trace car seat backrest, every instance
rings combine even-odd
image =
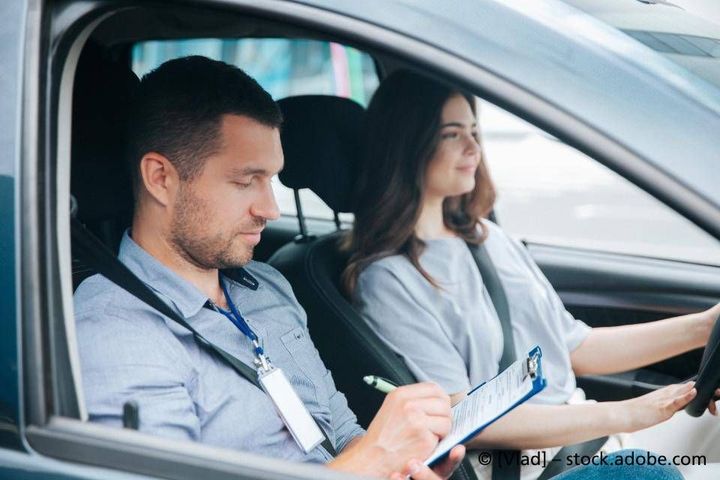
[[[340,277],[350,255],[340,247],[347,232],[339,231],[318,238],[302,235],[293,242],[281,247],[268,261],[285,275],[306,312],[311,336],[324,362],[332,372],[336,385],[346,396],[361,425],[367,427],[382,403],[385,396],[364,384],[362,378],[370,374],[382,376],[400,384],[415,383],[416,379],[402,358],[396,354],[376,335],[341,292]],[[364,112],[362,107],[348,99],[324,96],[299,96],[283,99],[279,103],[286,120],[281,135],[285,158],[285,167],[280,176],[282,183],[296,190],[309,187],[337,214],[344,212],[353,212],[357,200],[354,195],[355,182],[360,169],[361,129]],[[452,476],[452,480],[478,480],[467,457]],[[298,207],[298,215],[302,215],[302,209]]]
[[[338,231],[318,238],[304,237],[280,248],[268,262],[282,272],[292,284],[296,296],[307,312],[310,333],[325,363],[331,370],[338,388],[346,394],[350,405],[362,425],[367,426],[382,402],[383,396],[363,383],[363,376],[371,374],[383,376],[402,384],[416,381],[404,363],[366,324],[340,290],[340,276],[347,262],[348,254],[339,247],[345,232]],[[353,185],[357,175],[361,125],[364,109],[351,100],[328,96],[299,96],[284,99],[279,102],[285,121],[281,135],[285,158],[285,166],[279,177],[285,185],[294,189],[310,188],[335,212],[352,212],[354,206]]]
[[[335,212],[352,212],[354,208],[352,191],[357,172],[361,124],[364,113],[363,107],[351,100],[339,97],[320,95],[303,95],[283,99],[278,102],[283,113],[284,121],[281,136],[286,165],[279,176],[283,184],[290,188],[296,189],[309,188],[315,193]]]
[[[72,138],[71,151],[71,193],[75,201],[73,205],[74,215],[113,250],[117,250],[124,229],[130,225],[133,205],[131,179],[125,158],[126,146],[126,130],[129,112],[128,108],[131,97],[140,82],[128,66],[111,58],[98,45],[88,42],[79,59],[73,90]],[[85,278],[94,272],[83,265],[73,257],[73,282],[75,287]]]

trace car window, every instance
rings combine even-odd
[[[485,154],[494,182],[499,190],[495,211],[498,220],[506,231],[516,238],[529,242],[716,265],[720,265],[720,243],[679,214],[598,162],[490,103],[481,102],[479,110]]]
[[[134,44],[132,51],[132,69],[140,77],[170,59],[190,55],[200,55],[237,65],[258,81],[276,100],[290,96],[308,94],[332,95],[349,98],[364,106],[368,103],[379,82],[374,62],[371,56],[354,48],[335,43],[314,40],[265,38],[261,39],[197,39],[150,41]],[[302,189],[300,195],[304,215],[310,218],[333,219],[333,211],[310,190]],[[282,184],[276,176],[273,180],[273,187],[281,214],[295,216],[297,211],[293,192]],[[341,216],[345,221],[352,217]]]

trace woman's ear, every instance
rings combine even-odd
[[[140,162],[140,175],[143,187],[152,198],[163,206],[169,205],[175,196],[179,183],[179,176],[177,171],[170,161],[163,155],[156,152],[149,152],[144,155]]]

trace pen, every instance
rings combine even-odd
[[[392,391],[397,388],[397,385],[390,381],[384,378],[378,376],[372,375],[367,376],[363,377],[364,382],[370,386],[381,392],[386,394]]]

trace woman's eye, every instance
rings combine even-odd
[[[442,139],[455,139],[459,137],[459,134],[456,132],[445,132],[447,133],[443,133],[441,136]]]

